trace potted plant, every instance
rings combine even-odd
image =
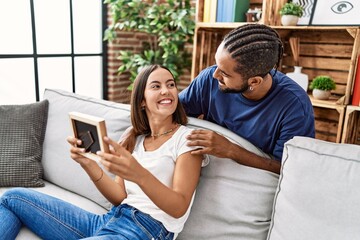
[[[325,100],[329,98],[331,94],[331,90],[333,90],[336,88],[336,84],[332,78],[328,76],[316,76],[312,81],[309,87],[309,88],[313,90],[313,92],[312,93],[314,98],[322,100]]]
[[[293,26],[297,25],[298,20],[303,14],[304,10],[302,6],[298,4],[291,2],[290,2],[283,5],[279,12],[281,16],[281,21],[282,25],[287,26]]]
[[[142,49],[138,50],[120,50],[118,59],[123,63],[118,70],[119,75],[126,72],[130,74],[130,85],[127,89],[132,90],[132,84],[140,69],[145,66],[151,64],[159,64],[169,68],[177,81],[184,70],[191,68],[191,54],[185,47],[187,43],[192,44],[195,26],[194,14],[196,9],[190,4],[190,0],[181,0],[177,1],[171,0],[150,0],[146,1],[140,0],[106,0],[103,2],[108,4],[111,13],[112,23],[105,32],[105,40],[111,40],[116,39],[116,31],[142,32],[146,34]]]

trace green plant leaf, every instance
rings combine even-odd
[[[281,16],[286,15],[294,15],[300,17],[303,15],[304,8],[300,5],[296,3],[291,2],[289,3],[285,3],[282,8],[281,8],[279,12]]]
[[[322,76],[318,76],[313,79],[309,87],[311,89],[329,90],[333,90],[336,89],[336,84],[332,78],[328,76],[326,76],[320,75]]]
[[[116,31],[122,31],[141,32],[147,34],[148,40],[143,41],[143,48],[138,54],[130,51],[119,51],[119,55],[118,59],[122,61],[122,65],[118,69],[119,73],[129,72],[131,83],[135,78],[139,69],[150,64],[160,64],[168,67],[176,79],[180,76],[185,69],[189,69],[191,65],[191,54],[187,52],[184,46],[187,43],[192,43],[195,26],[194,18],[195,10],[191,5],[189,0],[151,0],[147,1],[137,0],[105,0],[111,10],[111,17],[114,21],[104,33],[104,40],[114,40],[116,37]]]

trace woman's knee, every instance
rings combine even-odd
[[[18,187],[20,188],[13,188],[8,190],[1,196],[0,201],[1,204],[5,204],[5,205],[12,199],[16,199],[21,198],[29,194],[32,190],[26,188],[22,188]]]

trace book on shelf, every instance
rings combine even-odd
[[[217,0],[217,4],[216,19],[217,22],[246,22],[246,13],[248,10],[250,6],[250,4],[249,0]]]
[[[204,0],[204,9],[203,22],[216,22],[217,3],[218,0]]]
[[[353,89],[352,104],[352,105],[356,106],[360,106],[360,56],[358,57],[357,66]]]

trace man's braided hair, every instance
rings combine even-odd
[[[277,32],[273,29],[265,25],[259,24],[247,24],[234,29],[225,36],[223,41],[224,47],[230,54],[233,59],[237,61],[237,66],[235,70],[237,72],[245,79],[256,76],[264,77],[270,70],[279,66],[283,53],[283,44]]]

